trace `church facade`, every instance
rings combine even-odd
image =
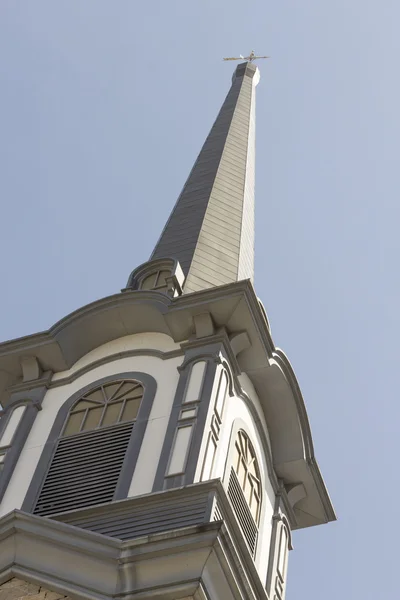
[[[274,346],[266,313],[253,288],[254,232],[255,92],[260,73],[251,61],[236,68],[229,91],[149,261],[135,268],[122,292],[97,301],[70,314],[47,331],[0,344],[0,400],[3,407],[0,426],[0,600],[119,599],[284,600],[288,560],[294,530],[334,521],[335,515],[316,461],[306,410],[294,372],[285,354]]]

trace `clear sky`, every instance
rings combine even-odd
[[[261,81],[257,89],[256,259],[256,290],[267,308],[275,344],[285,350],[297,374],[309,412],[316,455],[339,518],[336,523],[295,533],[290,562],[287,600],[357,600],[398,597],[397,528],[393,529],[399,491],[398,356],[400,289],[398,272],[400,87],[399,82],[399,0],[293,0],[240,2],[236,0],[178,0],[143,2],[131,0],[0,0],[0,197],[1,201],[0,272],[0,340],[5,340],[46,329],[74,309],[122,289],[132,269],[147,259],[229,87],[233,66],[220,58],[254,50],[272,57],[261,65]]]

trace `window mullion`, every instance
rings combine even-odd
[[[80,428],[79,433],[83,431],[84,426],[88,415],[89,408],[86,408],[84,412],[84,414],[83,419],[82,419]]]
[[[117,423],[120,423],[121,421],[122,416],[125,408],[126,402],[126,397],[122,402],[120,411],[118,417]]]
[[[99,387],[101,387],[102,395],[103,393],[104,402],[107,403],[108,401],[108,400],[105,390],[105,389],[103,385]]]
[[[101,417],[99,423],[98,428],[101,428],[103,423],[103,422],[107,407],[107,403],[105,403],[103,407],[103,409]]]
[[[110,401],[114,399],[116,399],[116,397],[123,386],[126,382],[124,381],[122,381],[115,392],[108,398],[108,401]]]

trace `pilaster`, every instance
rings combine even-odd
[[[0,412],[0,457],[3,457],[1,465],[0,488],[0,503],[2,500],[22,450],[36,418],[37,413],[41,410],[41,406],[51,378],[51,373],[42,374],[39,370],[36,373],[32,371],[32,375],[36,374],[39,379],[23,381],[9,389],[10,395],[4,410]],[[20,407],[25,407],[13,425],[10,420],[18,414],[14,412]],[[4,440],[4,435],[9,427],[13,427],[13,431],[7,436],[8,440]]]

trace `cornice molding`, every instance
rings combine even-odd
[[[225,285],[207,289],[173,298],[155,291],[129,291],[102,299],[81,308],[62,319],[46,332],[0,344],[0,369],[14,375],[14,381],[19,384],[21,369],[19,359],[23,356],[36,356],[43,369],[61,372],[69,369],[85,354],[111,340],[146,331],[167,334],[177,343],[182,343],[183,352],[212,343],[221,343],[235,377],[243,371],[249,376],[258,393],[270,433],[273,461],[277,474],[289,484],[303,481],[308,493],[323,506],[317,512],[315,523],[336,518],[329,497],[315,461],[310,428],[304,403],[293,369],[283,352],[273,344],[266,316],[249,279]],[[209,314],[217,333],[200,339],[193,339],[194,319],[205,312]],[[50,382],[49,387],[63,385],[101,364],[128,355],[121,354],[101,359],[61,379]],[[242,348],[236,358],[228,338],[243,332],[247,333],[249,344]],[[289,418],[294,435],[289,453],[282,446],[282,429]],[[279,386],[283,403],[274,404],[268,396],[269,384]],[[307,514],[309,504],[303,502]],[[241,387],[235,384],[239,393]]]
[[[306,456],[306,460],[312,474],[314,482],[318,490],[324,509],[327,521],[333,521],[337,518],[314,455],[314,450],[310,425],[303,397],[293,369],[289,360],[282,350],[276,348],[273,356],[280,366],[291,388],[293,396],[296,402],[299,417],[303,435],[304,447]]]
[[[20,382],[13,385],[6,389],[11,393],[25,392],[30,391],[36,388],[43,387],[49,388],[51,384],[51,380],[53,375],[52,371],[45,371],[40,378],[33,381]]]
[[[87,365],[78,369],[69,375],[62,378],[53,380],[49,383],[48,388],[53,388],[62,386],[71,383],[86,373],[106,364],[127,358],[143,356],[148,356],[161,359],[162,360],[169,360],[177,357],[184,356],[182,350],[163,351],[150,348],[146,349],[134,349],[116,353],[97,359]]]
[[[230,364],[236,376],[242,373],[235,355],[232,349],[228,335],[225,329],[222,328],[214,334],[210,336],[198,339],[191,339],[181,344],[181,348],[186,351],[187,349],[198,348],[211,345],[218,345],[223,346]],[[187,361],[185,361],[181,368],[185,367]]]

